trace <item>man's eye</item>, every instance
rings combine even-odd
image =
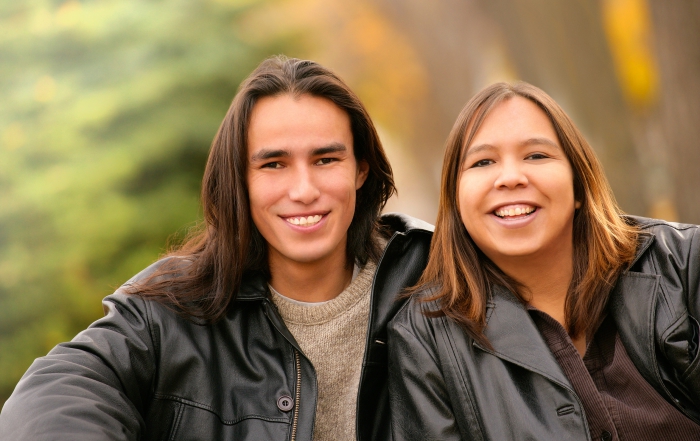
[[[273,168],[271,169],[281,168],[281,164],[278,162],[270,162],[262,165],[261,168]]]
[[[329,157],[327,158],[322,158],[317,161],[317,165],[322,165],[329,164],[336,161],[338,159]]]
[[[494,161],[490,159],[483,159],[474,163],[471,167],[473,168],[480,167],[484,167],[489,165],[493,163]]]

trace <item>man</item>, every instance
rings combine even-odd
[[[386,439],[390,438],[387,400],[386,325],[401,305],[395,299],[400,290],[417,282],[426,263],[431,226],[399,215],[378,215],[394,188],[391,170],[368,114],[356,96],[338,77],[314,62],[276,57],[264,61],[242,84],[214,140],[204,176],[202,198],[206,228],[171,255],[143,271],[103,302],[107,314],[69,342],[59,345],[31,366],[0,413],[0,439],[5,440],[174,440],[255,440],[352,440]]]

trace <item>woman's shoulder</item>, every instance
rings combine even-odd
[[[639,245],[637,249],[637,254],[631,267],[645,266],[643,262],[648,261],[656,262],[654,266],[658,272],[686,267],[689,259],[700,263],[700,229],[698,225],[674,222],[656,219],[633,216],[628,216],[627,221],[639,228]],[[669,264],[672,268],[666,268]]]
[[[407,300],[389,324],[389,326],[399,326],[418,329],[428,327],[432,327],[430,321],[440,317],[435,315],[440,311],[439,299],[434,298],[438,291],[437,287],[428,287],[424,286],[412,291]]]
[[[693,224],[675,222],[658,219],[627,215],[625,218],[627,222],[637,227],[642,234],[665,237],[676,236],[680,238],[686,237],[691,238],[699,231],[700,226]]]

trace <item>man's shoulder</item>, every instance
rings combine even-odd
[[[379,223],[382,228],[393,233],[407,233],[411,232],[432,234],[434,230],[434,226],[431,224],[422,220],[402,213],[391,212],[383,214],[379,217]]]

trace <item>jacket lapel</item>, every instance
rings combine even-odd
[[[610,297],[609,304],[609,310],[615,321],[622,342],[630,358],[644,378],[658,390],[662,388],[657,368],[654,336],[655,310],[659,283],[658,276],[654,275],[631,272],[626,272],[621,275]]]
[[[487,310],[487,325],[485,329],[485,335],[493,347],[493,351],[475,343],[477,347],[502,359],[521,366],[529,370],[544,376],[561,385],[571,389],[570,383],[564,374],[523,304],[511,293],[502,287],[494,286],[493,290],[492,303]]]

